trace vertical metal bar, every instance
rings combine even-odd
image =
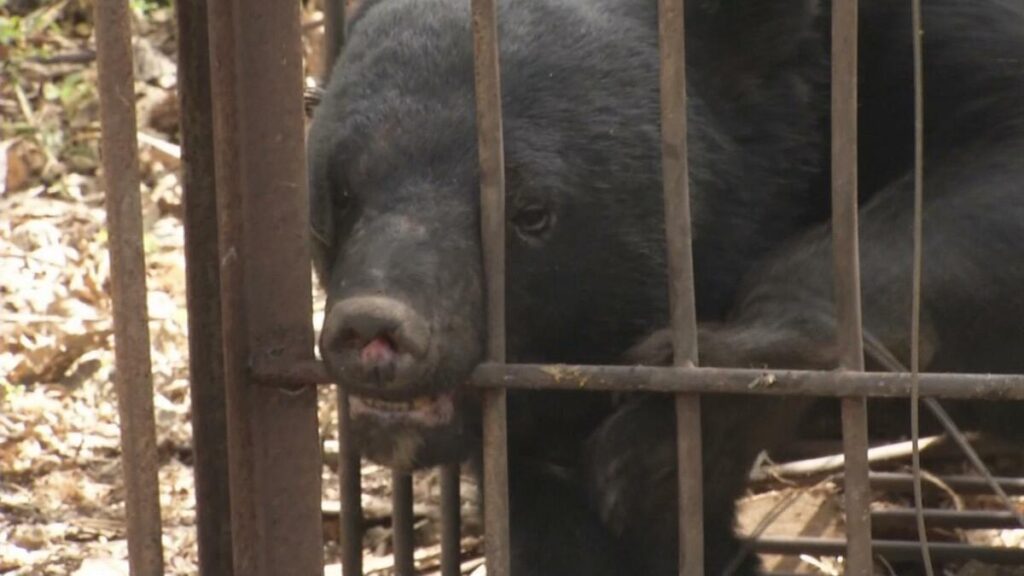
[[[361,479],[360,456],[350,436],[351,423],[348,394],[338,388],[339,452],[339,469],[341,508],[341,517],[340,540],[342,567],[343,574],[362,575],[362,553],[363,519],[361,501]]]
[[[912,16],[912,38],[914,69],[914,115],[915,137],[913,255],[911,340],[911,369],[912,375],[911,408],[912,463],[914,482],[914,496],[918,533],[923,562],[927,576],[933,576],[934,572],[924,518],[919,444],[920,428],[919,422],[920,394],[919,372],[920,368],[920,320],[923,243],[923,81],[921,0],[911,0]]]
[[[442,466],[440,470],[441,539],[441,576],[459,576],[461,572],[461,555],[460,522],[461,503],[460,494],[460,470],[459,463]]]
[[[118,401],[128,529],[129,563],[133,574],[163,574],[163,568],[158,480],[158,462],[156,449],[145,265],[137,152],[135,97],[128,0],[99,0],[95,7],[102,135],[101,141],[106,194],[115,342],[115,379]]]
[[[510,558],[508,483],[506,391],[502,389],[497,391],[487,390],[483,397],[484,493],[485,548],[487,568],[487,574],[511,575]]]
[[[506,358],[505,311],[506,243],[504,161],[501,104],[501,92],[496,0],[471,0],[474,46],[474,66],[481,195],[481,229],[487,290],[488,358],[491,362],[504,363]],[[483,438],[485,514],[487,573],[491,576],[510,576],[507,429],[506,390],[487,390],[483,395]]]
[[[844,443],[845,469],[844,482],[846,512],[847,548],[847,570],[850,575],[870,575],[872,566],[870,511],[870,487],[866,480],[869,470],[868,462],[866,456],[869,440],[868,436],[866,398],[846,398],[842,400],[842,420]]]
[[[839,357],[841,368],[859,371],[864,369],[860,291],[857,219],[857,117],[858,7],[857,0],[838,0],[832,3],[832,180],[833,192],[832,215]],[[872,571],[871,532],[869,509],[867,405],[864,397],[842,399],[842,417],[846,468],[845,483],[848,542],[847,573],[853,576],[870,576]]]
[[[345,38],[346,15],[345,10],[346,0],[324,0],[324,7],[325,29],[323,64],[325,68],[322,72],[323,86],[329,81],[331,72],[344,44]]]
[[[350,437],[350,418],[348,394],[337,387],[339,450],[339,472],[341,503],[341,519],[340,540],[342,569],[344,574],[362,574],[362,553],[363,519],[361,501],[361,460],[359,454]],[[344,45],[346,21],[346,0],[324,0],[325,33],[322,78],[321,85],[326,86],[329,81],[335,63]]]
[[[684,0],[659,0],[659,25],[662,156],[671,319],[673,333],[674,363],[678,366],[697,366],[698,352],[692,254],[692,242],[688,175]],[[680,574],[687,576],[701,576],[704,569],[701,412],[699,395],[679,394],[676,398],[676,406],[680,521],[679,534]]]
[[[183,163],[182,175],[189,346],[189,360],[196,497],[199,574],[206,576],[230,576],[233,572],[228,473],[226,403],[223,374],[218,238],[213,140],[213,121],[206,2],[201,0],[179,0],[175,5],[179,38],[188,40],[178,43],[178,78],[182,133]]]
[[[415,569],[414,563],[413,496],[412,476],[408,473],[392,470],[392,521],[393,549],[396,576],[413,576]]]
[[[317,395],[314,386],[289,389],[255,385],[249,369],[251,362],[274,358],[284,362],[311,359],[313,346],[310,258],[307,238],[308,216],[305,173],[299,4],[290,2],[227,0],[208,3],[210,30],[218,204],[224,360],[228,416],[229,466],[234,566],[236,573],[254,576],[322,574],[321,473],[317,423]]]

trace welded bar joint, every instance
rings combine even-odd
[[[323,540],[320,503],[322,473],[318,440],[316,391],[310,388],[286,391],[254,386],[248,366],[251,358],[270,357],[283,361],[311,360],[314,343],[310,320],[312,290],[307,237],[308,222],[303,129],[300,5],[288,2],[228,0],[208,3],[219,233],[224,371],[228,418],[228,452],[234,570],[246,576],[322,573],[323,567]]]

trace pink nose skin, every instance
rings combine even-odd
[[[378,336],[364,346],[360,352],[360,356],[361,362],[365,365],[385,365],[394,361],[396,356],[396,351],[394,346],[388,338],[382,336]]]
[[[347,297],[332,304],[326,315],[321,336],[320,350],[325,362],[341,386],[357,390],[384,390],[399,391],[416,387],[421,373],[429,363],[428,356],[431,339],[431,326],[404,301],[382,296],[371,295]]]

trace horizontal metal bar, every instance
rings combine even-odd
[[[924,509],[923,514],[928,526],[935,527],[973,529],[999,529],[1020,528],[1015,514],[1004,511],[970,510]],[[909,525],[916,522],[916,510],[912,508],[895,508],[893,509],[871,511],[871,518],[873,523],[886,526]]]
[[[753,552],[765,554],[790,555],[807,554],[825,556],[843,556],[846,551],[846,541],[838,539],[791,538],[762,538],[748,542]],[[972,559],[987,563],[1009,565],[1024,565],[1024,549],[982,546],[957,543],[933,543],[930,547],[933,558],[939,560]],[[873,552],[890,560],[920,560],[920,544],[914,541],[873,540],[872,545]]]
[[[830,397],[868,396],[873,397],[910,397],[911,375],[901,373],[868,373],[675,367],[482,364],[473,374],[471,380],[474,385],[485,388],[554,389],[575,389],[595,391],[621,391],[795,395]],[[958,399],[1024,400],[1024,375],[921,373],[920,378],[921,396]],[[296,362],[268,360],[252,364],[253,377],[261,383],[277,386],[331,384],[332,380],[319,360]]]
[[[991,494],[991,489],[986,480],[982,477],[959,475],[939,476],[938,480],[943,484],[959,494]],[[871,484],[874,489],[886,491],[912,491],[913,475],[906,473],[878,472],[871,472],[870,477]],[[1024,495],[1024,478],[1015,478],[997,477],[996,481],[1008,494],[1017,495]],[[932,485],[925,484],[926,489]]]

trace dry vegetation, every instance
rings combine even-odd
[[[127,574],[123,485],[121,477],[117,407],[111,377],[113,362],[108,263],[102,177],[98,162],[98,112],[90,1],[0,0],[0,323],[0,574]],[[178,136],[173,13],[166,1],[133,0],[142,182],[157,433],[161,460],[160,487],[168,574],[196,573],[195,508],[191,460],[191,439],[180,188],[176,146]],[[789,501],[788,511],[776,524],[777,530],[791,535],[816,518],[821,534],[842,535],[839,489],[827,479],[804,489],[776,481],[744,501],[743,527],[749,531],[779,501]],[[366,542],[367,569],[389,574],[388,472],[368,464],[364,469],[364,505],[371,520]],[[418,565],[429,573],[436,564],[436,477],[425,475],[417,479]],[[328,449],[324,471],[324,520],[328,563],[337,558],[337,486]],[[1024,530],[935,533],[936,538],[1021,546]],[[333,393],[321,391],[321,431],[326,446],[336,439]],[[837,560],[805,558],[785,567],[809,573],[838,574],[842,568]],[[467,573],[479,566],[478,526],[470,525],[465,541]],[[306,38],[309,70],[319,70],[319,29],[309,25]],[[969,566],[956,573],[966,576],[993,576],[996,569]],[[471,511],[474,486],[466,484],[464,510]],[[311,6],[303,15],[310,23],[319,17]],[[964,500],[946,498],[943,505]]]

